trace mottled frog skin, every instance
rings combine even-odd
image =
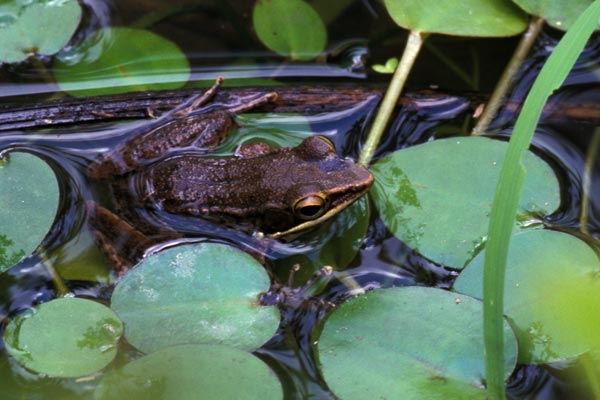
[[[152,230],[143,219],[141,210],[155,210],[178,215],[187,215],[217,222],[221,220],[237,221],[276,238],[306,230],[330,218],[364,194],[373,183],[373,177],[365,168],[338,156],[331,141],[323,136],[307,137],[299,146],[275,149],[263,143],[241,146],[231,158],[211,158],[205,154],[223,141],[235,123],[233,118],[236,114],[277,99],[277,93],[270,93],[241,105],[225,106],[217,109],[201,110],[200,106],[208,102],[223,80],[219,78],[215,85],[201,96],[193,99],[158,119],[114,151],[99,158],[90,166],[90,176],[95,179],[110,179],[114,210],[88,203],[88,209],[95,236],[117,270],[126,269],[148,245],[148,238]],[[170,227],[175,234],[178,227]]]

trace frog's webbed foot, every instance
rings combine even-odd
[[[87,201],[86,207],[92,234],[101,251],[107,259],[112,269],[120,275],[126,273],[143,254],[144,247],[148,242],[148,237],[107,209],[98,205],[92,201]]]
[[[106,155],[101,156],[90,168],[90,176],[95,179],[102,179],[125,174],[158,160],[172,150],[180,148],[193,148],[207,151],[221,144],[235,125],[233,118],[234,115],[276,100],[279,96],[274,92],[265,94],[259,97],[238,105],[205,111],[200,108],[212,99],[223,81],[223,77],[219,77],[210,89],[202,94],[194,96],[184,103],[132,134],[133,138]]]

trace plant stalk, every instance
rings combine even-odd
[[[485,133],[493,119],[497,113],[502,101],[508,92],[519,69],[529,53],[531,48],[543,26],[545,21],[538,17],[533,17],[526,31],[523,35],[517,47],[496,86],[481,115],[472,131],[472,135],[481,135]]]
[[[408,38],[403,55],[395,71],[367,138],[357,163],[367,167],[371,160],[388,122],[402,91],[407,78],[418,55],[427,36],[426,34],[419,32],[411,31]]]
[[[525,170],[521,161],[523,155],[530,145],[543,108],[548,98],[564,81],[597,25],[600,18],[600,0],[595,0],[577,19],[560,41],[542,68],[527,97],[515,125],[502,166],[491,210],[486,245],[483,278],[483,301],[485,361],[488,395],[491,399],[505,400],[504,373],[504,347],[503,326],[504,280],[510,240],[517,211],[520,194],[525,175]]]

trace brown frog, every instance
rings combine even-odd
[[[107,155],[101,157],[90,166],[90,177],[97,179],[111,179],[113,211],[88,203],[90,221],[97,239],[117,270],[123,270],[130,266],[132,261],[139,258],[151,242],[156,230],[145,218],[151,210],[177,215],[181,214],[219,222],[232,220],[277,238],[309,229],[336,214],[366,192],[373,182],[373,177],[365,168],[338,156],[331,141],[323,136],[308,137],[296,147],[274,149],[263,142],[239,147],[232,158],[209,158],[206,153],[223,141],[235,123],[233,118],[236,114],[277,99],[277,93],[270,93],[241,105],[234,105],[217,108],[199,108],[210,100],[222,82],[220,77],[213,87],[151,123],[142,132]],[[176,233],[177,227],[167,227],[165,223],[160,230]],[[113,244],[123,248],[119,252]]]

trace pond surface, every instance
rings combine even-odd
[[[286,241],[266,241],[244,231],[207,222],[186,224],[181,230],[185,237],[161,242],[146,251],[150,252],[182,243],[201,242],[227,243],[262,258],[274,288],[286,287],[291,297],[279,303],[283,319],[277,333],[254,353],[275,371],[287,398],[335,398],[319,369],[314,355],[313,330],[333,307],[366,290],[399,286],[423,286],[450,289],[460,271],[427,259],[392,234],[367,196],[318,229]],[[374,73],[370,67],[400,53],[406,36],[394,25],[379,2],[355,1],[328,14],[326,51],[316,59],[296,63],[266,50],[252,33],[252,1],[200,2],[176,8],[151,0],[105,3],[91,0],[84,2],[84,19],[73,40],[77,43],[101,26],[142,26],[176,43],[186,55],[191,69],[188,88],[209,86],[219,74],[225,76],[228,87],[269,85],[268,90],[277,91],[277,86],[320,85],[330,88],[345,86],[383,89],[390,76]],[[65,289],[74,296],[109,304],[116,277],[93,237],[85,206],[87,200],[106,204],[110,181],[96,181],[89,176],[89,165],[100,155],[122,143],[143,121],[120,121],[76,124],[0,132],[0,150],[16,150],[35,154],[48,163],[56,175],[61,195],[55,222],[37,252],[0,274],[0,313],[3,331],[10,319],[31,307],[63,295]],[[397,109],[373,161],[392,152],[442,138],[469,135],[474,105],[491,91],[517,40],[431,37],[408,82],[412,105]],[[579,234],[597,250],[600,228],[600,167],[597,144],[600,96],[600,43],[594,37],[561,89],[551,99],[533,141],[533,151],[553,167],[561,186],[561,207],[542,221],[547,228]],[[332,140],[341,156],[356,160],[377,106],[376,101],[367,101],[336,112],[306,114],[248,113],[237,118],[238,127],[213,155],[228,156],[240,142],[264,141],[277,146],[295,146],[307,135],[325,135]],[[580,359],[537,365],[518,365],[507,385],[510,398],[562,399],[588,397],[589,386],[580,373]],[[91,399],[102,373],[89,379],[50,378],[27,371],[4,351],[0,356],[0,391],[3,399]],[[39,61],[0,66],[0,112],[33,102],[46,102],[59,94],[57,85],[47,81],[54,65],[50,56]],[[551,30],[544,31],[522,69],[509,98],[490,130],[489,136],[504,140],[510,135],[520,105],[559,34]],[[332,266],[336,273],[317,290],[302,286],[325,265]],[[112,369],[142,354],[123,340]],[[166,71],[157,78],[167,81],[180,71]]]

